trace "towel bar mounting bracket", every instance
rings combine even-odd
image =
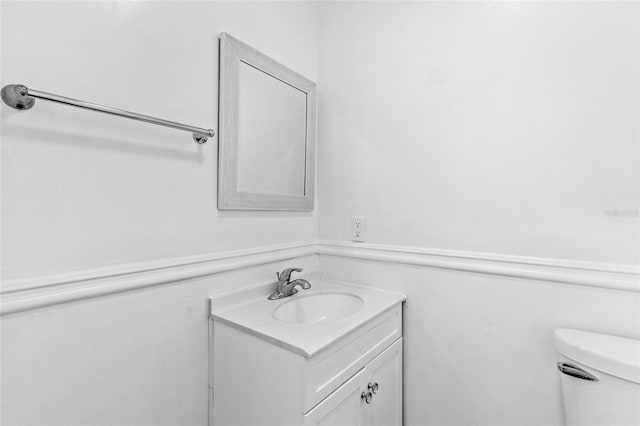
[[[15,85],[8,85],[2,88],[1,92],[1,97],[4,103],[15,109],[22,110],[29,110],[35,105],[35,98],[29,96],[27,87],[19,84]]]

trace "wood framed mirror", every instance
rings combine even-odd
[[[314,210],[315,147],[316,127],[316,87],[315,83],[228,34],[222,33],[220,37],[219,124],[219,141],[218,208],[236,210]]]

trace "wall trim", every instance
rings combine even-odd
[[[528,279],[635,292],[640,292],[640,267],[632,265],[625,265],[567,260],[563,259],[543,258],[437,249],[415,247],[334,241],[319,241],[318,246],[318,254],[322,255],[419,266]]]
[[[249,249],[219,252],[218,253],[115,266],[72,273],[47,276],[39,278],[4,281],[0,290],[0,315],[9,314],[42,307],[102,296],[195,278],[296,258],[317,254],[317,242],[300,242],[287,244],[267,246]]]
[[[640,267],[637,266],[496,254],[402,246],[336,241],[308,241],[240,250],[226,251],[210,254],[123,265],[29,279],[5,281],[0,289],[0,316],[48,306],[97,297],[159,285],[317,254],[321,255],[435,268],[536,280],[635,292],[640,292]]]

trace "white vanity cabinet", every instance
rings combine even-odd
[[[368,364],[363,369],[332,393],[304,416],[304,426],[344,426],[348,425],[381,426],[402,425],[402,339],[400,338]],[[370,399],[366,403],[366,395],[371,392]]]
[[[401,294],[355,287],[348,292],[362,298],[364,306],[360,311],[344,319],[311,324],[294,324],[277,321],[273,316],[274,302],[258,299],[240,304],[236,307],[219,309],[212,307],[210,326],[210,424],[217,426],[262,426],[267,425],[400,426],[402,422],[402,302],[406,299]],[[345,286],[322,285],[314,283],[316,294],[334,292],[334,287],[344,291]]]

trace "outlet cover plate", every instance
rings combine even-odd
[[[362,216],[353,216],[351,224],[351,233],[352,241],[357,242],[364,242],[366,239],[366,218]]]

